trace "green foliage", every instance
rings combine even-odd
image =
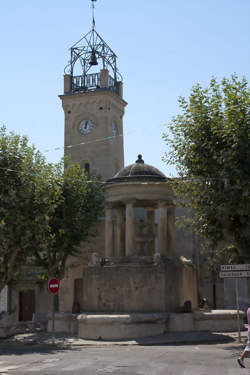
[[[44,203],[39,197],[44,187],[42,175],[45,167],[45,161],[41,154],[35,150],[35,148],[28,145],[28,141],[26,137],[21,137],[13,133],[7,134],[5,126],[0,128],[0,233],[0,290],[6,284],[14,280],[19,274],[22,266],[31,253],[33,248],[41,241],[44,235],[46,224],[44,218],[44,213],[46,210]]]
[[[96,235],[96,225],[98,218],[103,212],[103,196],[100,188],[100,184],[93,177],[90,181],[78,163],[68,164],[65,169],[63,161],[55,166],[52,180],[50,182],[50,194],[53,205],[53,211],[48,218],[48,228],[46,246],[42,250],[38,249],[33,253],[33,258],[36,265],[42,267],[46,270],[46,275],[55,276],[60,279],[64,276],[67,259],[80,253],[80,245],[82,241],[88,241],[92,236]]]
[[[103,198],[99,183],[94,180],[89,180],[78,164],[70,164],[65,168],[65,160],[55,165],[47,164],[43,156],[33,146],[29,146],[27,138],[19,136],[13,133],[8,133],[4,126],[0,130],[0,291],[4,285],[15,282],[27,265],[41,266],[44,271],[44,276],[53,275],[61,278],[64,274],[66,262],[69,256],[79,254],[79,246],[82,241],[88,240],[93,233],[95,224],[103,209]]]
[[[192,212],[192,227],[198,235],[206,239],[207,245],[213,249],[219,245],[223,245],[228,251],[233,248],[233,258],[237,252],[237,258],[242,260],[250,257],[250,193],[249,189],[250,175],[250,91],[245,77],[240,81],[235,73],[230,79],[224,78],[219,84],[213,77],[208,88],[203,88],[198,84],[192,88],[189,99],[180,98],[179,102],[182,113],[174,118],[169,125],[170,136],[164,133],[163,137],[170,148],[170,152],[166,154],[164,160],[169,164],[175,164],[180,176],[176,181],[174,188],[179,205],[190,208]]]

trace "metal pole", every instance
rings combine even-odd
[[[240,321],[239,308],[239,304],[238,287],[238,279],[236,276],[235,281],[235,293],[236,299],[237,313],[237,317],[238,333],[238,340],[240,344],[241,342],[241,338]]]
[[[52,300],[52,344],[55,344],[55,295],[53,295]]]

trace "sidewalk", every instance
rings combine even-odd
[[[212,343],[216,344],[223,343],[238,343],[238,332],[231,332],[223,333],[202,331],[200,332],[171,332],[163,334],[157,336],[145,337],[144,338],[120,341],[85,340],[69,334],[57,333],[55,335],[54,345],[68,347],[81,346],[94,346],[133,345],[178,345],[192,344],[199,343],[208,344]],[[25,345],[49,345],[53,344],[51,333],[35,331],[37,332],[31,332],[21,333],[5,339],[0,339],[0,345],[6,343],[6,344],[17,343]],[[247,331],[242,331],[241,334],[242,339],[241,341],[241,345],[245,344],[247,340]]]

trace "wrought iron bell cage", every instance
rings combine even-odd
[[[117,85],[118,82],[122,81],[122,77],[117,68],[116,62],[117,56],[97,32],[93,27],[92,30],[85,35],[76,43],[70,48],[71,55],[69,63],[65,68],[64,73],[72,75],[72,92],[81,91],[89,91],[100,87],[100,73],[89,74],[90,69],[94,66],[99,65],[100,62],[103,69],[108,69],[110,73],[109,79],[110,89],[116,91]],[[75,66],[78,61],[81,65],[82,73],[81,75],[74,75]]]

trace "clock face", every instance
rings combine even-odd
[[[91,132],[93,128],[93,124],[91,120],[84,120],[80,122],[79,128],[80,134],[85,135]]]
[[[113,121],[112,124],[112,131],[114,136],[117,136],[118,132],[117,124]]]

